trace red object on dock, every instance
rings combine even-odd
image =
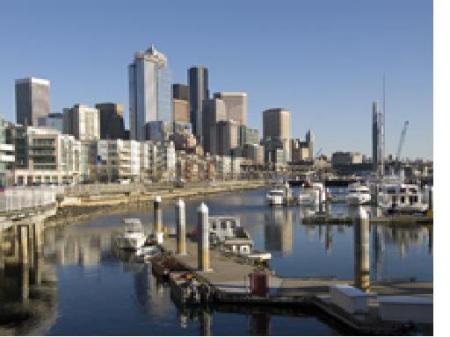
[[[267,272],[263,270],[257,270],[250,274],[249,273],[250,289],[250,293],[253,295],[262,296],[266,296],[270,287],[269,283],[270,279],[270,274]]]

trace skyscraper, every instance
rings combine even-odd
[[[205,100],[209,99],[208,78],[208,69],[203,66],[193,66],[188,71],[188,83],[190,90],[190,105],[191,117],[190,115],[193,131],[203,146],[204,140],[202,119],[203,108],[203,104]]]
[[[383,147],[384,127],[384,118],[383,114],[379,109],[378,102],[376,101],[372,103],[372,151],[373,169],[380,175],[384,175],[384,151]]]
[[[173,119],[174,123],[181,123],[185,124],[187,123],[191,124],[190,114],[189,91],[189,87],[186,85],[177,83],[172,85],[172,96],[173,102],[172,100],[173,106],[172,108],[173,112]]]
[[[64,109],[63,118],[63,129],[65,134],[69,134],[74,135],[76,139],[83,141],[89,141],[96,140],[100,139],[100,123],[99,112],[96,108],[92,108],[85,105],[79,104],[75,104],[72,108],[68,108]]]
[[[290,125],[290,113],[288,110],[281,108],[274,108],[263,111],[263,139],[272,138],[276,138],[282,140],[291,138]]]
[[[31,77],[32,78],[19,79],[15,81],[16,105],[16,121],[18,124],[38,126],[38,119],[41,117],[45,117],[50,113],[49,94],[49,89],[50,83],[48,80]]]
[[[100,119],[100,139],[124,139],[125,135],[123,115],[124,111],[124,107],[122,104],[110,103],[100,103],[95,106],[99,111]]]
[[[230,156],[232,150],[239,148],[239,124],[232,120],[223,120],[216,123],[216,133],[215,137],[216,139],[216,143],[215,154],[223,156]]]
[[[226,120],[226,107],[224,102],[220,99],[215,98],[204,101],[203,114],[202,124],[203,132],[203,138],[204,142],[203,144],[205,152],[216,153],[217,135],[217,122],[221,121]]]
[[[171,92],[171,75],[166,56],[155,49],[153,45],[145,52],[136,52],[134,62],[129,65],[129,78],[130,120],[130,139],[143,140],[147,139],[146,130],[146,123],[153,121],[171,121],[171,101],[172,97]]]
[[[213,97],[222,99],[225,103],[227,111],[227,119],[235,121],[239,125],[247,125],[247,93],[243,92],[216,92]]]

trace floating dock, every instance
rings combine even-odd
[[[237,256],[226,256],[220,251],[210,250],[210,271],[199,271],[197,267],[197,258],[198,248],[197,243],[186,240],[186,255],[176,255],[176,238],[166,238],[161,245],[162,250],[176,259],[186,270],[191,272],[197,280],[207,286],[207,292],[210,296],[201,296],[203,303],[213,302],[218,304],[281,307],[309,307],[318,310],[331,319],[335,320],[358,333],[369,334],[382,334],[403,333],[419,327],[424,331],[430,331],[432,325],[409,324],[398,322],[386,322],[379,319],[377,313],[377,302],[371,303],[369,313],[356,315],[348,314],[336,305],[332,304],[329,291],[330,286],[345,284],[353,285],[353,280],[339,280],[333,277],[323,278],[286,278],[275,275],[270,275],[270,283],[267,294],[261,297],[250,293],[249,274],[254,273],[255,267]],[[400,295],[432,297],[433,291],[432,282],[414,282],[410,279],[390,282],[379,282],[371,285],[370,291],[380,296],[385,295],[393,296]],[[177,288],[179,283],[171,281],[171,287]],[[180,289],[174,289],[175,294],[181,294]],[[178,298],[179,303],[185,303],[185,300]],[[179,271],[174,273],[179,276]]]

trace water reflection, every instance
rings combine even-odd
[[[137,263],[134,255],[115,248],[112,242],[113,233],[118,229],[124,214],[110,214],[88,222],[34,232],[33,228],[21,236],[19,227],[0,235],[0,319],[0,334],[27,334],[38,331],[42,334],[119,334],[153,335],[182,334],[186,335],[237,334],[265,335],[270,334],[334,334],[338,332],[335,328],[308,313],[281,313],[265,310],[242,312],[243,308],[225,308],[211,307],[194,310],[176,307],[170,297],[170,288],[153,277],[150,264]],[[431,226],[413,226],[399,227],[384,225],[372,225],[355,231],[354,225],[302,224],[302,216],[308,211],[297,207],[271,208],[264,205],[264,191],[253,191],[226,197],[212,197],[207,200],[212,214],[232,214],[241,216],[241,223],[250,233],[257,249],[265,249],[274,253],[271,265],[281,276],[336,276],[342,279],[365,278],[363,283],[368,282],[367,259],[369,255],[371,281],[411,277],[432,282],[432,259],[433,231]],[[126,215],[140,217],[147,228],[151,229],[152,209],[142,209]],[[186,202],[188,224],[195,223],[195,208],[201,200]],[[173,204],[164,207],[164,223],[173,223]],[[332,206],[331,212],[347,212],[347,209]],[[27,264],[14,264],[12,259],[27,259]],[[21,249],[28,247],[28,258]]]

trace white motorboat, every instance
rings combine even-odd
[[[364,185],[356,184],[351,184],[348,188],[348,193],[346,198],[349,205],[362,205],[369,204],[371,200],[371,195],[369,187]]]
[[[390,213],[410,213],[425,212],[428,208],[428,204],[422,201],[422,194],[418,186],[414,184],[384,184],[379,187],[378,196],[378,206],[384,211]]]
[[[144,246],[147,238],[144,232],[142,224],[140,219],[134,218],[123,218],[124,227],[122,233],[118,234],[115,238],[115,242],[118,247],[122,249],[127,249],[136,250]]]
[[[297,200],[299,205],[310,206],[314,206],[318,205],[322,202],[326,202],[326,194],[325,189],[323,183],[317,182],[311,183],[305,183],[305,185],[300,188],[299,194]]]
[[[285,197],[285,191],[282,189],[276,188],[278,189],[273,189],[269,191],[266,195],[266,202],[270,205],[283,205]]]

